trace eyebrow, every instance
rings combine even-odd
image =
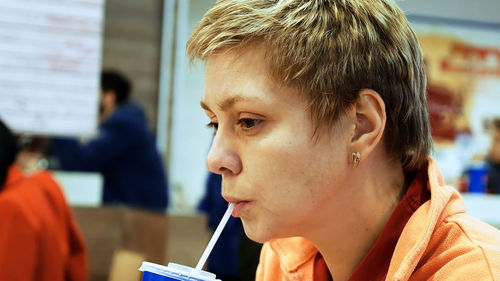
[[[254,97],[246,97],[239,95],[236,95],[229,97],[218,104],[218,108],[219,107],[221,111],[227,111],[237,103],[240,102],[260,100],[260,98]],[[208,105],[203,101],[200,101],[200,105],[203,109],[208,111],[212,111]]]

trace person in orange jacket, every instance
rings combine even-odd
[[[216,133],[206,161],[209,170],[223,176],[222,196],[229,202],[236,203],[233,215],[241,218],[247,235],[255,241],[263,243],[256,281],[298,280],[303,281],[388,280],[496,280],[500,275],[500,231],[468,215],[461,197],[455,189],[444,184],[438,168],[429,155],[432,145],[426,100],[426,80],[422,53],[416,36],[402,11],[391,0],[297,0],[279,1],[257,0],[219,0],[205,15],[188,40],[187,53],[191,61],[198,59],[205,61],[205,84],[201,105]]]
[[[83,238],[61,189],[48,171],[38,171],[26,174],[20,166],[15,163],[18,153],[16,139],[3,122],[0,121],[0,280],[19,281],[86,281],[88,277],[88,268],[87,253]]]

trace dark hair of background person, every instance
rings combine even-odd
[[[0,119],[0,191],[2,190],[6,179],[7,173],[9,168],[15,161],[16,156],[19,150],[16,137],[14,135],[6,125]]]
[[[118,105],[122,104],[128,100],[131,90],[131,84],[129,80],[125,76],[118,72],[113,70],[106,70],[101,73],[101,88],[104,92],[107,91],[114,91],[116,95],[116,100]]]

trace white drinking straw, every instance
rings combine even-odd
[[[222,218],[213,235],[209,242],[198,263],[196,267],[197,270],[201,270],[209,256],[222,231],[230,217],[231,214],[234,209],[235,205],[234,203],[230,203],[225,213]]]

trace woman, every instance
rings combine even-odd
[[[500,231],[467,215],[460,195],[453,188],[444,186],[439,170],[429,155],[431,141],[425,94],[426,83],[422,54],[416,37],[403,13],[393,2],[384,0],[332,1],[258,1],[225,0],[217,2],[196,27],[187,45],[189,58],[205,60],[205,89],[201,105],[217,132],[206,161],[210,171],[223,175],[222,194],[227,201],[237,203],[233,215],[241,217],[247,236],[264,244],[256,280],[464,280],[491,280],[500,274]]]

